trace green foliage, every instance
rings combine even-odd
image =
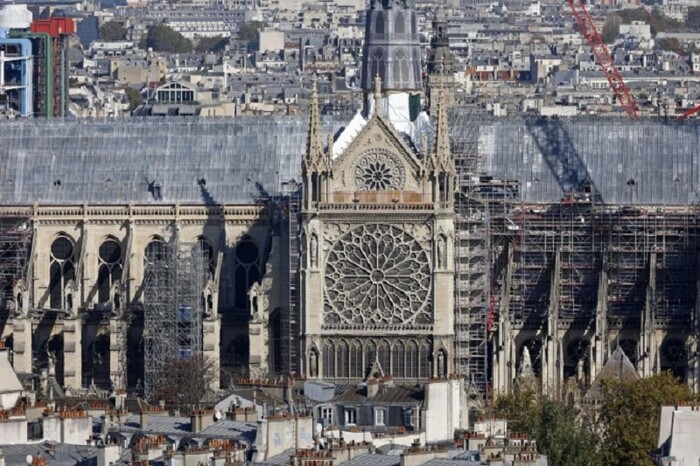
[[[611,15],[607,17],[605,22],[601,31],[601,36],[604,42],[608,44],[612,43],[618,38],[619,34],[620,18],[616,15]]]
[[[198,38],[197,43],[195,47],[195,51],[202,53],[209,52],[218,52],[224,50],[229,40],[222,36],[217,36],[213,37],[202,37]]]
[[[178,53],[187,53],[192,51],[192,42],[180,33],[165,25],[160,24],[149,27],[145,41],[145,46],[159,52]]]
[[[670,373],[663,373],[636,381],[603,381],[603,401],[600,408],[598,424],[602,435],[603,446],[602,453],[604,464],[612,466],[654,466],[648,453],[656,447],[660,417],[660,408],[664,405],[673,405],[692,398],[690,390]]]
[[[258,32],[264,25],[259,21],[252,21],[248,23],[243,23],[238,31],[238,39],[248,43],[248,51],[252,51],[258,49],[260,41],[258,36]]]
[[[129,106],[128,111],[130,112],[137,108],[142,101],[140,93],[134,89],[130,87],[125,87],[125,93],[129,102]]]
[[[241,40],[250,42],[257,43],[258,39],[258,31],[263,27],[263,23],[257,21],[245,22],[247,23],[242,24],[238,32],[238,38]]]
[[[686,26],[691,29],[700,30],[700,7],[694,6],[696,7],[689,7],[686,22]]]
[[[678,39],[674,38],[665,38],[661,39],[657,39],[655,43],[657,49],[661,50],[670,51],[674,52],[680,55],[684,54],[684,50]]]
[[[552,466],[596,466],[600,464],[598,452],[598,438],[594,433],[592,427],[585,422],[585,417],[571,403],[556,401],[548,397],[539,395],[531,390],[520,390],[512,394],[503,396],[498,398],[495,405],[497,416],[508,419],[510,430],[515,431],[526,432],[537,441],[538,449],[548,456],[548,463]]]
[[[634,21],[642,21],[650,24],[651,33],[654,37],[658,32],[673,31],[680,31],[685,29],[684,23],[666,15],[657,8],[650,11],[644,8],[636,9],[624,9],[617,12],[621,19],[622,23],[628,24]]]
[[[124,40],[126,37],[127,31],[122,24],[116,21],[110,21],[103,24],[100,29],[99,32],[100,39],[107,41],[117,41]]]

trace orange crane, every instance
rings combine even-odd
[[[681,115],[676,118],[675,122],[680,122],[684,120],[690,116],[698,112],[700,112],[700,105],[698,105],[688,110]]]
[[[597,62],[601,67],[613,91],[624,111],[630,118],[635,120],[640,119],[636,105],[615,64],[605,44],[597,30],[582,0],[566,0],[584,36],[592,49]]]

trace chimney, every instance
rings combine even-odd
[[[214,416],[213,411],[209,410],[194,410],[191,415],[191,429],[192,433],[198,433],[206,429],[214,423]]]
[[[124,407],[125,402],[127,395],[126,391],[124,390],[117,390],[115,394],[115,409],[118,410],[122,410]]]
[[[377,395],[379,391],[379,387],[378,382],[375,378],[370,378],[367,382],[367,398],[373,398]]]
[[[148,424],[148,413],[142,410],[139,414],[139,420],[140,428],[143,429],[147,428]]]

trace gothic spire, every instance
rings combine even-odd
[[[446,94],[444,89],[441,88],[439,94],[438,108],[436,124],[435,138],[431,164],[433,170],[440,171],[455,175],[456,171],[450,145],[450,138],[448,122]]]
[[[317,87],[317,78],[313,75],[312,80],[311,98],[309,124],[307,139],[307,145],[302,164],[302,169],[309,172],[322,170],[325,158],[323,143],[323,138],[321,121],[319,107]]]

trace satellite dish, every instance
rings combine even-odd
[[[315,427],[317,434],[321,434],[323,429],[323,427],[321,423],[317,423]]]
[[[28,465],[32,465],[33,463],[33,456],[29,454],[29,455],[26,456],[25,460]]]
[[[220,410],[217,410],[214,416],[217,421],[222,419],[222,414]]]

